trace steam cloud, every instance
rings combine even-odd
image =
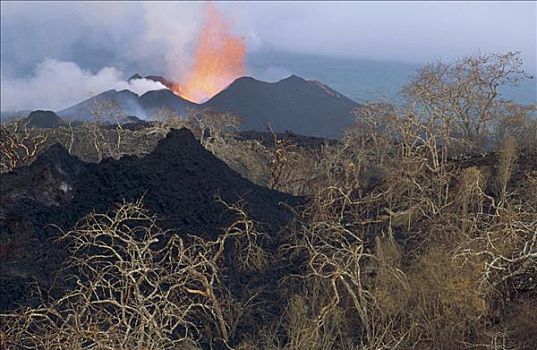
[[[141,2],[121,3],[74,2],[50,3],[17,3],[1,2],[1,23],[1,96],[0,111],[28,110],[37,108],[59,110],[88,98],[88,94],[96,94],[111,89],[128,89],[137,93],[164,88],[162,84],[144,80],[133,80],[130,85],[124,80],[134,73],[163,75],[176,81],[192,63],[192,42],[196,37],[202,12],[201,4],[191,3],[168,3],[150,4]],[[20,33],[31,33],[21,37]]]
[[[105,67],[94,74],[87,70],[82,69],[74,62],[59,61],[54,59],[47,59],[38,65],[33,76],[26,78],[9,79],[2,76],[1,103],[1,111],[14,111],[22,107],[26,109],[43,109],[60,110],[101,92],[112,89],[119,90],[128,89],[138,94],[142,94],[150,90],[166,89],[161,83],[145,79],[135,79],[130,82],[125,81],[122,77],[124,73],[113,67]]]

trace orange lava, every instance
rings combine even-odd
[[[244,40],[239,36],[235,36],[231,33],[227,22],[215,6],[211,3],[206,3],[203,26],[199,37],[195,51],[195,59],[193,67],[180,85],[173,89],[175,93],[193,102],[203,102],[219,92],[237,78],[244,75],[245,71],[245,54],[246,52]]]

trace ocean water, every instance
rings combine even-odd
[[[350,98],[358,102],[377,101],[390,101],[394,103],[401,102],[400,92],[402,87],[415,76],[420,65],[407,63],[388,61],[378,61],[359,59],[348,59],[299,54],[276,52],[257,52],[249,55],[247,63],[248,67],[248,74],[258,79],[269,81],[276,81],[291,74],[295,74],[304,78],[318,80]],[[519,86],[503,88],[501,92],[505,98],[512,99],[521,104],[537,103],[537,83],[535,78],[523,81]]]

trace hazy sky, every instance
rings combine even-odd
[[[537,2],[432,2],[227,2],[216,4],[229,20],[235,33],[245,38],[249,52],[264,50],[275,50],[326,55],[422,63],[439,59],[448,61],[461,56],[482,52],[521,51],[527,72],[536,74]],[[163,74],[178,79],[191,62],[194,43],[202,19],[203,3],[171,2],[1,2],[1,73],[3,89],[28,84],[58,85],[58,81],[50,82],[53,76],[98,78],[98,74],[123,78],[135,72],[146,74]],[[2,93],[2,100],[16,98],[18,92],[12,89],[10,94]],[[8,107],[6,101],[2,101],[2,108]],[[75,85],[65,89],[76,89]],[[107,72],[100,71],[107,66]]]

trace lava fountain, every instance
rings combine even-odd
[[[237,78],[245,74],[245,44],[242,38],[231,33],[228,23],[216,7],[211,3],[207,3],[205,8],[203,25],[196,46],[193,66],[181,83],[173,89],[175,93],[193,102],[203,102],[219,92]]]

